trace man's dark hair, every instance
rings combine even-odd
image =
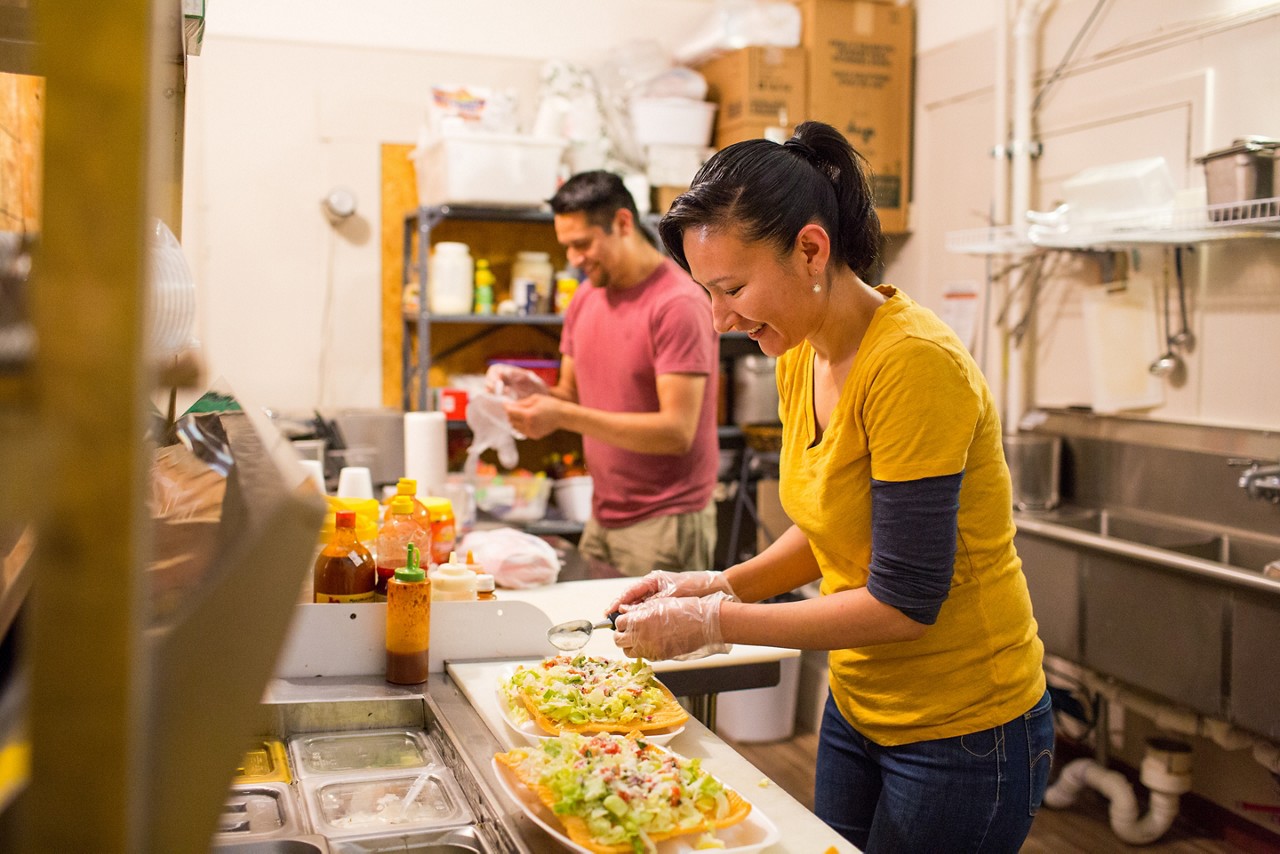
[[[549,201],[553,214],[585,213],[588,224],[599,226],[607,233],[611,232],[613,219],[617,211],[626,208],[638,223],[639,217],[635,201],[617,174],[601,170],[595,170],[576,174],[563,184]]]

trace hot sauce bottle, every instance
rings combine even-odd
[[[397,569],[387,584],[386,655],[386,680],[394,684],[415,685],[428,680],[430,624],[431,582],[419,565],[420,555],[416,546],[411,543],[407,546],[405,564]]]
[[[337,511],[333,536],[315,560],[313,580],[314,603],[334,603],[365,602],[374,600],[375,578],[375,563],[369,551],[356,537],[356,513],[352,511]]]

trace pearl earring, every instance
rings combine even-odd
[[[821,286],[819,282],[814,282],[812,287],[812,291],[816,294],[821,292]]]

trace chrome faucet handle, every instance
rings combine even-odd
[[[1226,463],[1229,467],[1240,468],[1256,468],[1259,464],[1258,460],[1251,458],[1243,458],[1233,457],[1227,459]]]

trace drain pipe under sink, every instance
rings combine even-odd
[[[1140,780],[1150,791],[1150,805],[1146,815],[1139,817],[1136,795],[1127,779],[1117,771],[1110,770],[1095,760],[1086,758],[1072,761],[1064,767],[1056,782],[1044,794],[1044,804],[1056,810],[1070,807],[1085,786],[1091,787],[1108,799],[1110,827],[1123,842],[1134,845],[1145,845],[1157,840],[1168,831],[1178,814],[1180,795],[1191,789],[1191,748],[1186,743],[1166,738],[1147,739],[1147,748],[1141,764]]]

